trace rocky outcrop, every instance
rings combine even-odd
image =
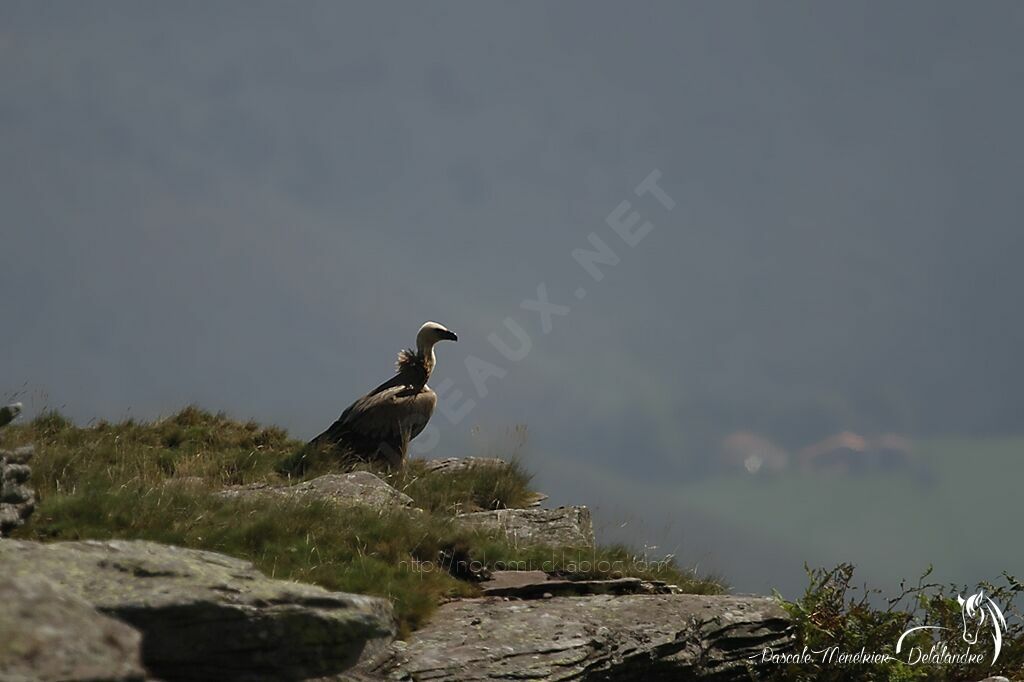
[[[505,461],[498,458],[470,457],[465,457],[461,458],[448,458],[428,460],[423,460],[425,467],[427,473],[454,473],[477,467],[490,467],[494,468],[511,466]]]
[[[510,601],[498,599],[464,600],[443,605],[428,626],[414,633],[407,642],[396,642],[385,655],[364,666],[364,675],[397,680],[684,680],[746,680],[757,673],[758,657],[766,646],[782,652],[793,646],[791,624],[784,611],[772,599],[757,597],[678,595],[587,596],[583,597],[558,597],[537,601]]]
[[[344,474],[329,474],[295,485],[275,486],[260,484],[227,488],[219,494],[224,497],[239,498],[270,495],[288,497],[317,499],[344,506],[367,506],[379,510],[408,507],[413,503],[412,498],[397,490],[370,472],[360,471]]]
[[[0,542],[0,678],[3,682],[127,680],[284,680],[602,680],[751,679],[765,647],[783,653],[793,645],[790,619],[773,600],[757,597],[684,595],[675,586],[609,572],[609,579],[570,580],[578,575],[484,569],[454,576],[477,582],[484,597],[447,602],[405,642],[396,641],[392,606],[382,599],[331,592],[315,586],[269,579],[247,562],[213,553],[138,541],[35,543],[7,539]],[[586,549],[594,546],[593,524],[587,507],[507,509],[460,514],[447,522],[506,536],[515,545]],[[326,475],[294,485],[254,485],[234,487],[215,493],[227,498],[315,500],[381,510],[412,509],[412,499],[368,471]],[[21,524],[36,501],[28,486],[31,448],[0,453],[0,518]],[[476,466],[507,466],[499,459],[441,460],[428,471],[441,476]],[[441,550],[444,565],[473,564],[467,549],[456,544]],[[202,479],[175,479],[173,485],[195,485],[197,494],[211,494]]]
[[[468,524],[481,529],[503,532],[514,546],[529,546],[544,545],[556,547],[590,548],[594,546],[594,534],[591,516],[588,508],[584,506],[568,506],[555,509],[506,509],[459,514],[456,518],[457,522]]]
[[[60,586],[37,576],[25,576],[17,580],[0,580],[0,679],[9,682],[92,682],[99,680],[114,682],[140,682],[148,677],[141,663],[141,635],[132,627],[99,613],[86,602]]]
[[[602,594],[622,595],[627,594],[669,594],[682,592],[679,588],[661,581],[652,581],[634,577],[626,577],[590,580],[570,580],[554,578],[543,571],[529,570],[525,571],[493,571],[480,586],[483,595],[525,599],[549,598],[556,596],[578,596]]]
[[[153,676],[166,680],[299,680],[336,674],[385,647],[395,634],[392,608],[386,600],[327,591],[315,586],[269,579],[247,562],[214,553],[137,541],[77,542],[46,544],[7,540],[0,542],[0,573],[17,584],[34,576],[44,576],[103,613],[128,623],[143,634],[142,662]]]
[[[443,604],[425,627],[413,633],[407,642],[395,642],[386,652],[358,666],[353,679],[434,680],[608,680],[749,679],[758,673],[759,657],[767,646],[778,652],[787,651],[794,642],[790,619],[774,600],[757,597],[685,595],[675,586],[634,577],[611,576],[607,579],[572,580],[540,571],[512,571],[494,570],[478,583],[484,598],[466,599]],[[504,535],[516,546],[594,547],[594,530],[589,510],[581,505],[554,509],[507,509],[459,514],[454,522]],[[439,460],[426,464],[430,474],[449,474],[480,466],[506,466],[501,460],[467,458]]]
[[[13,450],[0,450],[0,537],[8,535],[15,529],[21,526],[34,511],[36,504],[35,492],[30,486],[31,470],[27,463],[35,452],[30,445]],[[18,403],[0,408],[0,427],[4,426],[20,414],[22,406]]]

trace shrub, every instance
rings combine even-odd
[[[962,611],[956,597],[976,593],[980,588],[1006,613],[1024,591],[1024,585],[1005,572],[1001,585],[982,583],[976,589],[928,582],[931,572],[930,567],[914,585],[901,584],[900,592],[891,598],[881,598],[881,591],[856,587],[853,583],[854,566],[842,564],[830,570],[808,568],[809,585],[801,598],[793,602],[783,601],[783,606],[796,622],[798,647],[817,653],[831,646],[842,652],[882,653],[892,655],[892,659],[877,663],[846,665],[824,662],[817,657],[812,664],[781,666],[774,675],[779,680],[844,682],[858,680],[929,680],[942,681],[979,680],[997,674],[1017,679],[1024,674],[1024,623],[1010,620],[999,658],[994,667],[988,654],[977,664],[908,664],[907,653],[911,646],[928,653],[933,645],[944,646],[952,653],[964,651]],[[907,629],[920,625],[940,626],[942,630],[920,630],[908,636],[901,654],[895,654],[895,643]],[[971,651],[990,651],[981,643]]]

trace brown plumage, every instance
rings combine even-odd
[[[436,363],[433,346],[441,340],[457,341],[457,335],[439,324],[427,321],[420,329],[417,338],[416,350],[407,349],[400,352],[396,364],[397,374],[391,379],[357,400],[325,431],[311,441],[309,446],[332,449],[344,460],[382,463],[392,468],[400,467],[405,459],[409,442],[423,431],[429,420],[436,404],[436,393],[426,384]]]

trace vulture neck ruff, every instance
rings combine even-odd
[[[410,349],[405,349],[399,352],[396,366],[399,375],[409,384],[420,388],[426,384],[434,367],[435,361],[433,349],[429,348],[429,355],[423,355]]]

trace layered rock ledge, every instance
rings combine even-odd
[[[598,595],[585,597],[558,597],[536,601],[511,601],[493,598],[457,601],[442,606],[427,626],[413,634],[407,642],[396,642],[385,656],[361,667],[362,679],[425,680],[746,680],[758,674],[758,660],[765,646],[781,652],[794,645],[791,621],[774,600],[761,597],[681,595]]]
[[[278,496],[296,499],[305,497],[345,506],[365,506],[380,510],[407,508],[412,505],[413,499],[397,490],[370,472],[358,471],[344,474],[327,474],[314,479],[293,485],[275,485],[258,484],[230,487],[218,493],[221,497],[234,498],[247,498],[263,496]]]

